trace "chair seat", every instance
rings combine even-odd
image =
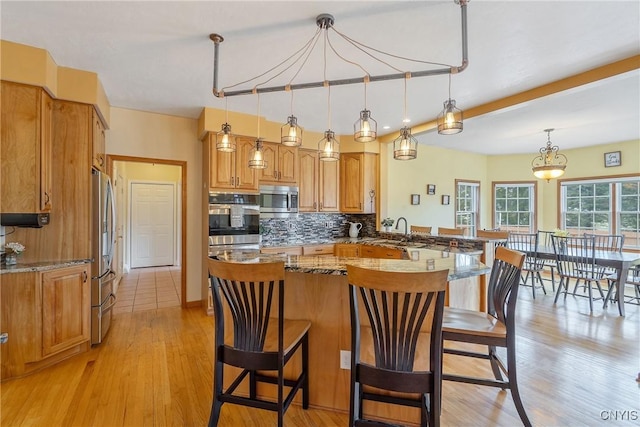
[[[284,343],[284,354],[288,354],[309,330],[311,325],[311,322],[307,320],[291,320],[285,319],[284,324],[284,333],[283,337]],[[264,349],[265,352],[278,352],[278,324],[277,319],[271,319],[267,332]]]
[[[496,318],[486,313],[450,307],[445,307],[443,321],[443,333],[463,333],[469,335],[502,338],[506,337],[506,326]]]

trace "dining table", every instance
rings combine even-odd
[[[617,303],[620,316],[625,316],[624,297],[624,287],[627,279],[629,268],[636,265],[640,265],[640,253],[624,251],[620,252],[595,250],[595,261],[598,265],[615,269],[616,273],[616,279],[614,283],[616,287]],[[535,253],[538,258],[555,260],[556,257],[553,246],[538,246],[537,251],[526,252],[529,257]]]

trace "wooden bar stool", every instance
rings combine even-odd
[[[411,225],[410,228],[410,233],[413,234],[427,234],[427,235],[431,234],[432,227],[428,226],[421,226]]]
[[[440,420],[440,413],[442,354],[442,316],[448,270],[416,272],[409,273],[373,270],[347,265],[350,300],[351,326],[351,381],[350,426],[375,426],[392,425],[363,418],[363,401],[367,400],[420,408],[421,426],[438,427]],[[414,369],[415,359],[428,360],[427,368]],[[417,357],[417,353],[429,349],[429,356]],[[363,357],[372,354],[373,363]]]
[[[278,426],[282,427],[284,414],[298,390],[302,390],[303,409],[307,409],[309,402],[308,367],[308,332],[311,324],[306,320],[286,320],[284,302],[284,262],[248,264],[232,263],[210,259],[208,265],[213,298],[215,329],[215,355],[213,397],[209,426],[217,426],[223,403],[230,403],[274,411],[278,413]],[[283,373],[284,367],[299,347],[302,352],[302,370],[296,379],[286,379]],[[257,383],[276,384],[278,396],[274,402],[258,397]],[[224,364],[242,369],[226,390],[222,389]],[[233,343],[225,343],[225,309],[229,312],[233,325]],[[248,375],[249,381],[249,398],[233,392]],[[277,319],[269,317],[273,312],[277,312]],[[290,389],[288,394],[284,396],[284,386]],[[261,371],[272,371],[269,376]]]
[[[460,228],[450,228],[438,227],[437,232],[438,235],[454,235],[463,236],[464,234],[464,229]]]

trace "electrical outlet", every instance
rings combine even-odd
[[[8,340],[8,333],[5,332],[5,333],[0,334],[0,344],[5,344]]]
[[[351,366],[351,352],[349,351],[344,350],[340,350],[340,368],[349,370]]]

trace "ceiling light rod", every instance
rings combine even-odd
[[[403,79],[407,77],[407,73],[404,72],[389,74],[323,81],[257,88],[229,91],[222,91],[218,89],[219,44],[225,39],[218,34],[214,33],[209,36],[214,43],[213,94],[217,97],[233,96],[260,93],[265,93],[303,89],[323,87],[327,85],[334,86],[380,81]],[[409,73],[409,77],[421,77],[448,74],[455,74],[464,71],[468,65],[467,22],[467,12],[466,8],[469,0],[453,0],[455,4],[459,4],[461,9],[462,56],[462,62],[460,66],[456,66],[431,70],[415,71]],[[335,21],[333,16],[325,13],[317,16],[316,21],[317,26],[322,29],[327,29],[332,27]]]

